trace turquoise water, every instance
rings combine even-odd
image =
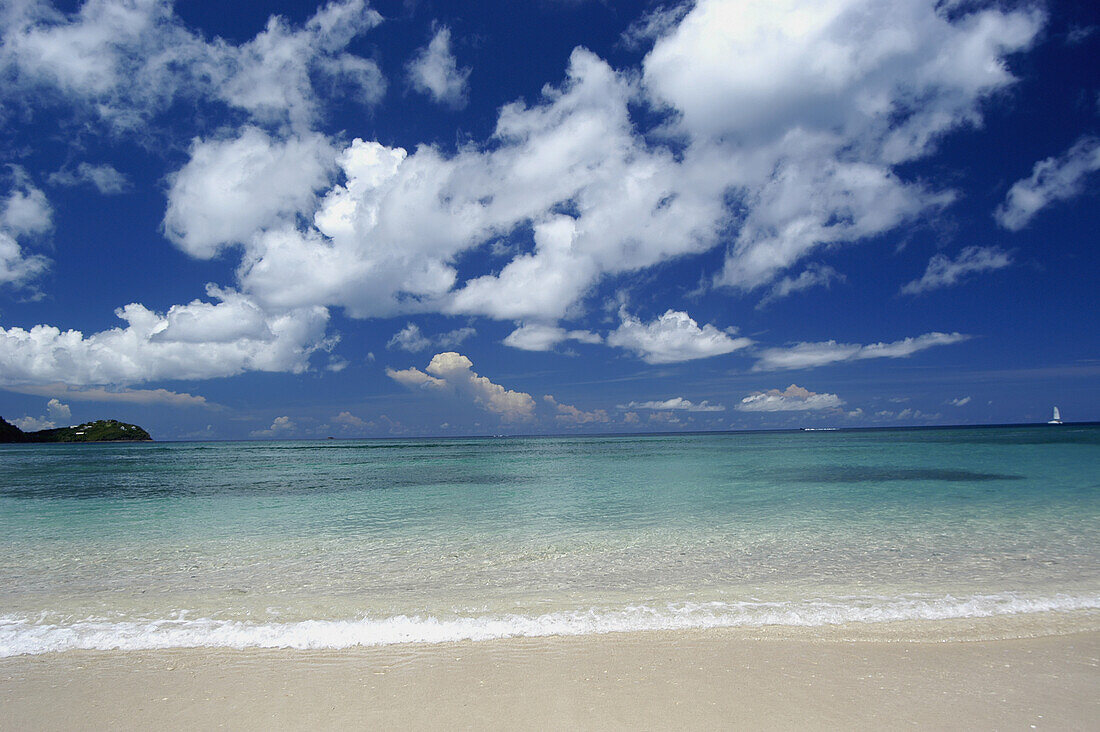
[[[0,446],[0,655],[88,648],[203,646],[338,647],[348,645],[680,627],[861,624],[1059,614],[1093,619],[1100,610],[1100,426],[502,439]]]

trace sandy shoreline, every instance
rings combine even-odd
[[[834,641],[804,637],[752,638],[732,632],[714,630],[512,640],[321,651],[256,650],[80,651],[0,659],[0,726],[5,729],[146,728],[243,729],[342,727],[515,729],[682,728],[861,728],[904,727],[1007,729],[1089,729],[1100,716],[1100,632],[1023,639],[961,642]]]

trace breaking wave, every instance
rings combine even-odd
[[[1100,609],[1100,596],[1057,595],[1050,597],[1030,597],[1007,593],[961,597],[847,597],[788,602],[684,602],[655,607],[643,605],[550,612],[543,614],[490,614],[449,616],[415,615],[306,620],[294,622],[258,622],[210,618],[187,618],[185,612],[174,618],[127,620],[86,619],[65,623],[46,623],[41,616],[0,615],[0,657],[78,650],[140,650],[194,648],[234,648],[333,649],[415,643],[436,643],[524,637],[573,636],[619,632],[777,626],[804,627],[908,621],[933,621]]]

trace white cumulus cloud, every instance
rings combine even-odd
[[[627,37],[653,43],[640,68],[618,70],[583,47],[573,50],[561,83],[548,83],[537,97],[500,106],[492,135],[449,150],[429,143],[401,148],[358,138],[347,144],[318,133],[328,98],[377,102],[386,86],[376,63],[348,52],[351,42],[383,21],[363,0],[332,1],[299,26],[274,16],[257,36],[240,44],[188,30],[168,2],[95,0],[68,14],[32,1],[6,7],[0,45],[1,103],[24,107],[61,94],[78,122],[105,125],[114,133],[144,135],[157,115],[181,104],[235,115],[241,126],[192,141],[189,160],[172,174],[163,230],[189,255],[208,259],[237,244],[240,260],[233,287],[260,311],[274,341],[246,322],[236,343],[202,341],[229,352],[220,371],[206,363],[197,374],[234,373],[254,368],[299,370],[320,341],[329,306],[354,318],[430,312],[522,322],[508,344],[543,350],[561,342],[555,323],[578,316],[587,295],[604,280],[730,243],[722,269],[706,281],[746,290],[774,285],[765,300],[834,280],[822,266],[789,273],[802,260],[835,245],[876,237],[946,206],[954,194],[907,175],[903,164],[928,156],[946,133],[981,122],[982,103],[1015,81],[1004,60],[1031,45],[1046,20],[1040,9],[900,0],[885,6],[876,0],[706,0],[650,14]],[[185,343],[182,325],[173,344],[139,334],[134,325],[87,337],[40,325],[41,348],[16,329],[2,332],[0,360],[23,348],[12,379],[65,371],[53,359],[100,364],[80,377],[121,380],[191,372],[153,357]],[[674,310],[647,324],[627,315],[606,341],[656,364],[730,353],[750,343]],[[429,94],[464,100],[468,72],[454,60],[449,29],[441,28],[413,65],[436,58]],[[45,270],[45,259],[27,253],[13,231],[0,230],[0,281],[23,283]],[[528,238],[492,270],[465,274],[457,264],[464,254],[510,238]],[[272,326],[289,318],[300,325],[297,337],[285,338]],[[132,304],[120,312],[145,323],[147,310]],[[565,338],[596,340],[584,331],[564,331]],[[109,360],[137,348],[137,360]],[[272,355],[272,343],[295,344]]]
[[[431,340],[423,336],[419,328],[416,324],[410,322],[393,336],[387,344],[387,348],[399,348],[406,351],[415,352],[428,348],[431,344]]]
[[[979,122],[981,100],[1014,81],[1003,60],[1007,54],[1029,47],[1044,23],[1043,14],[1029,8],[1008,12],[991,7],[956,13],[959,7],[918,0],[899,0],[886,6],[876,0],[700,0],[674,30],[664,32],[643,62],[644,86],[655,102],[679,111],[678,129],[733,169],[729,183],[740,188],[746,213],[717,284],[747,289],[761,286],[822,245],[856,241],[884,233],[950,201],[953,195],[901,179],[893,170],[896,164],[926,156],[945,131]]]
[[[644,323],[621,308],[620,313],[621,325],[607,336],[608,345],[628,349],[650,364],[665,364],[712,357],[732,352],[748,346],[751,342],[748,338],[736,338],[710,324],[701,326],[685,312],[669,310],[652,322]]]
[[[12,423],[24,432],[30,432],[49,429],[53,429],[57,427],[55,422],[44,417],[25,416],[13,419]]]
[[[585,411],[574,406],[557,402],[552,395],[545,395],[542,399],[555,410],[555,420],[559,423],[569,425],[579,425],[595,423],[609,423],[610,418],[606,410],[600,409]]]
[[[292,434],[297,430],[297,426],[289,416],[278,416],[273,421],[270,427],[265,429],[251,431],[250,435],[254,437],[271,437],[288,436]]]
[[[47,404],[47,416],[25,416],[13,419],[12,423],[25,432],[29,432],[56,428],[58,423],[68,424],[71,417],[71,408],[55,398],[51,398]]]
[[[50,263],[46,257],[36,254],[29,254],[25,252],[16,238],[0,230],[0,285],[7,284],[15,286],[20,286],[34,279],[45,272],[48,268]]]
[[[343,180],[324,196],[310,229],[277,228],[260,232],[246,243],[240,286],[263,302],[286,308],[320,302],[341,306],[353,317],[374,317],[406,312],[436,311],[542,323],[556,322],[605,275],[636,270],[714,245],[722,216],[724,184],[682,169],[669,149],[651,145],[634,131],[628,107],[634,93],[629,81],[592,54],[579,49],[572,54],[565,84],[545,88],[543,98],[531,107],[517,101],[501,108],[493,137],[485,146],[466,145],[450,156],[427,144],[410,151],[356,139],[338,158]],[[461,253],[531,225],[535,248],[516,255],[497,272],[459,281],[453,262]]]
[[[451,47],[451,32],[449,28],[443,27],[438,29],[428,46],[419,50],[407,67],[409,77],[414,89],[429,96],[435,101],[455,109],[463,108],[467,103],[467,83],[471,71],[470,67],[459,68]]]
[[[54,326],[37,325],[27,330],[16,327],[0,330],[0,385],[43,384],[61,382],[75,386],[126,384],[162,379],[201,379],[234,375],[248,371],[305,371],[311,353],[328,345],[323,336],[329,318],[325,308],[304,308],[275,314],[261,313],[252,302],[238,293],[212,289],[210,295],[221,301],[213,304],[196,300],[188,305],[175,305],[162,315],[134,302],[115,311],[127,326],[87,335],[75,330],[62,331]]]
[[[1003,58],[1029,46],[1045,20],[1037,11],[987,9],[949,14],[920,0],[900,0],[887,11],[871,0],[724,3],[703,0],[681,19],[668,20],[643,65],[643,74],[619,73],[587,50],[573,51],[564,83],[547,87],[537,103],[514,102],[501,108],[492,139],[445,154],[430,144],[407,150],[356,139],[339,157],[343,180],[326,195],[314,217],[315,229],[263,231],[247,243],[240,286],[263,302],[288,307],[310,303],[342,306],[355,318],[419,311],[439,311],[547,324],[559,321],[605,276],[639,269],[715,246],[728,227],[737,234],[717,283],[747,289],[766,285],[818,247],[876,236],[952,201],[953,194],[900,178],[894,166],[928,155],[946,131],[980,122],[981,101],[1014,81]],[[523,248],[498,270],[461,281],[453,264],[461,253],[515,233],[530,224],[534,249]],[[673,113],[687,146],[675,153],[656,137],[641,135],[629,107],[640,102]],[[834,279],[822,268],[777,284],[776,296]],[[548,348],[545,336],[528,342]],[[732,192],[737,213],[726,204]]]
[[[10,189],[0,200],[0,285],[24,286],[45,272],[50,264],[49,259],[39,254],[33,254],[24,249],[24,239],[29,238],[34,239],[50,231],[53,226],[53,211],[43,191],[34,185],[24,170],[18,166],[9,166],[8,180]]]
[[[389,377],[409,388],[418,388],[433,391],[445,391],[473,401],[480,408],[498,415],[504,422],[516,422],[532,420],[534,416],[535,402],[530,394],[507,389],[472,371],[473,363],[465,356],[456,352],[437,353],[423,372],[413,367],[401,370],[387,368],[386,372]]]
[[[164,223],[167,236],[187,253],[200,258],[213,257],[223,245],[246,242],[259,230],[275,227],[293,218],[300,212],[313,208],[316,190],[325,187],[336,164],[336,152],[323,135],[292,136],[285,140],[276,140],[258,127],[247,126],[231,139],[194,141],[190,159],[184,167],[172,175]]]
[[[772,412],[793,411],[813,411],[837,408],[845,403],[836,394],[824,393],[816,393],[791,383],[785,390],[772,389],[762,392],[755,392],[743,398],[735,409],[742,411]]]
[[[71,410],[69,405],[63,403],[56,398],[51,398],[47,404],[47,412],[52,420],[65,421],[71,419]]]
[[[12,183],[11,190],[0,202],[0,228],[14,235],[41,234],[52,229],[52,209],[43,191],[32,184],[30,179],[22,169],[16,166],[12,168]]]
[[[153,0],[96,0],[83,3],[75,13],[63,13],[41,2],[21,2],[6,8],[0,46],[0,69],[9,82],[1,93],[13,104],[23,104],[45,89],[59,91],[85,114],[108,125],[115,132],[145,133],[150,119],[179,100],[213,100],[242,111],[258,122],[306,129],[320,115],[320,94],[328,89],[365,103],[375,103],[385,90],[385,80],[375,62],[346,52],[349,42],[381,23],[382,17],[362,0],[331,1],[298,29],[273,15],[260,33],[238,46],[219,37],[210,41],[186,27],[168,2]]]
[[[767,285],[818,247],[879,235],[951,201],[953,194],[900,178],[894,167],[929,154],[945,132],[980,121],[981,101],[1014,81],[1003,58],[1028,46],[1044,22],[1039,11],[987,9],[949,12],[921,0],[899,0],[888,9],[868,0],[721,3],[703,0],[686,12],[653,16],[654,45],[638,73],[616,70],[584,48],[573,51],[563,83],[547,86],[535,103],[514,102],[501,107],[493,136],[446,153],[431,144],[404,149],[356,139],[338,157],[340,179],[316,205],[311,226],[305,225],[319,176],[305,175],[286,193],[257,191],[236,217],[221,218],[215,202],[170,210],[165,226],[180,245],[198,256],[210,256],[229,240],[244,244],[238,286],[264,307],[340,306],[354,318],[417,312],[478,315],[546,326],[517,333],[511,343],[551,348],[549,326],[568,316],[601,279],[710,249],[730,230],[736,237],[716,283],[746,289]],[[461,280],[454,263],[463,253],[526,231],[530,227],[534,247],[520,247],[498,270]],[[681,135],[675,149],[639,125],[631,105],[671,114],[667,131]],[[773,287],[775,297],[836,279],[827,269],[813,267]],[[310,139],[301,124],[269,142],[268,148]],[[265,44],[300,32],[274,31]],[[233,189],[251,192],[248,180]]]
[[[346,432],[361,431],[374,426],[374,423],[365,420],[355,415],[348,411],[342,411],[330,420]]]

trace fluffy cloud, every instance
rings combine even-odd
[[[443,26],[435,34],[428,46],[419,50],[407,67],[409,77],[414,89],[429,96],[435,101],[455,109],[463,108],[467,102],[467,83],[471,68],[459,68],[451,48],[451,33],[449,28]]]
[[[430,337],[423,335],[419,327],[414,323],[410,322],[393,336],[387,344],[387,348],[398,348],[412,352],[417,352],[433,346],[446,348],[457,346],[470,337],[476,335],[476,330],[471,327],[464,327],[456,329]]]
[[[25,171],[20,166],[10,166],[8,178],[11,190],[0,201],[0,285],[9,284],[17,287],[24,285],[46,271],[51,263],[42,255],[26,253],[19,240],[26,237],[34,238],[52,230],[52,209],[44,193],[32,183]]]
[[[287,436],[294,433],[298,426],[293,422],[289,416],[279,416],[274,419],[270,427],[266,429],[252,431],[250,435],[254,437],[272,437]]]
[[[954,260],[940,254],[934,255],[930,260],[924,274],[920,279],[910,282],[901,288],[902,294],[917,294],[930,290],[955,285],[969,274],[1007,267],[1013,262],[1009,253],[995,247],[986,247],[972,246],[964,248]]]
[[[47,411],[51,419],[62,421],[71,419],[71,410],[69,406],[61,402],[55,398],[51,398],[47,404]]]
[[[25,416],[13,419],[12,423],[25,432],[29,432],[56,428],[60,422],[66,425],[71,418],[71,411],[69,406],[54,398],[47,403],[47,410],[48,416]]]
[[[570,425],[580,425],[594,423],[609,423],[610,418],[606,410],[598,409],[591,411],[583,411],[574,406],[557,402],[551,395],[545,395],[542,399],[555,410],[555,419],[558,423]]]
[[[448,392],[471,400],[482,409],[498,415],[506,422],[528,421],[534,417],[535,401],[528,393],[509,390],[472,371],[473,364],[467,357],[455,352],[445,352],[434,355],[424,372],[412,367],[402,370],[386,369],[387,376],[407,387]]]
[[[198,117],[231,114],[242,126],[192,143],[189,162],[169,176],[170,190],[163,226],[168,237],[193,257],[212,258],[226,246],[267,234],[260,248],[246,251],[240,268],[261,283],[270,272],[259,259],[289,242],[284,230],[294,231],[299,216],[311,218],[317,207],[316,191],[330,187],[338,148],[316,130],[327,96],[369,104],[380,99],[386,84],[375,62],[345,52],[352,40],[383,21],[363,0],[333,0],[298,27],[274,16],[256,37],[238,45],[219,38],[210,41],[185,27],[168,1],[91,0],[72,13],[59,12],[45,2],[27,1],[4,9],[0,43],[0,72],[8,82],[0,88],[0,102],[9,110],[62,100],[79,124],[94,130],[99,121],[114,134],[137,136],[143,144],[157,143],[159,116],[181,102]],[[180,305],[161,316],[133,303],[117,311],[131,325],[87,336],[47,325],[0,331],[0,381],[7,383],[48,383],[62,378],[77,384],[125,384],[149,379],[224,376],[251,370],[302,370],[311,352],[330,343],[323,338],[328,313],[318,296],[288,307],[249,295],[249,308],[233,303]],[[48,221],[49,208],[39,190],[25,187],[11,196],[0,223],[0,282],[22,285],[47,269],[47,259],[27,254],[18,237]],[[121,191],[128,181],[111,166],[84,163],[52,175],[54,185],[90,183],[106,193]],[[197,333],[188,334],[188,321],[199,322]]]
[[[24,417],[12,419],[12,423],[24,432],[30,432],[48,429],[53,429],[57,427],[55,422],[44,417],[22,416]]]
[[[71,418],[71,411],[68,405],[61,403],[58,399],[54,398],[47,403],[47,412],[49,416],[25,416],[13,419],[12,423],[25,432],[29,432],[56,428],[59,421],[66,425]]]
[[[221,48],[212,60],[227,64],[230,71],[214,77],[218,82],[214,92],[229,104],[247,111],[257,120],[271,122],[285,119],[300,130],[307,126],[319,115],[315,76],[341,91],[349,98],[368,105],[377,102],[385,91],[385,79],[374,61],[342,52],[352,39],[381,22],[381,16],[360,0],[350,0],[346,2],[331,2],[315,14],[302,29],[293,29],[277,16],[271,18],[263,32],[239,48]]]
[[[431,344],[431,340],[423,336],[418,326],[414,323],[410,322],[393,336],[387,344],[387,348],[399,348],[406,351],[415,352],[428,348]]]
[[[778,162],[776,175],[760,186],[754,198],[751,212],[744,223],[722,271],[715,278],[715,284],[749,290],[765,285],[780,273],[823,245],[857,241],[884,233],[930,209],[944,206],[954,198],[952,194],[928,192],[914,184],[904,184],[885,167],[836,160],[831,156],[838,153],[831,149],[811,151],[821,146],[819,141],[797,141],[794,145],[806,159],[786,158]],[[797,137],[805,133],[797,132],[791,135]]]
[[[620,309],[621,325],[607,336],[607,344],[633,351],[647,363],[654,364],[672,363],[717,356],[747,347],[752,342],[747,338],[734,338],[709,323],[701,327],[686,312],[669,310],[658,318],[647,324],[628,314],[624,309]]]
[[[331,421],[346,431],[361,431],[374,426],[373,423],[364,420],[348,411],[342,411],[337,415],[332,417]]]
[[[892,170],[894,165],[926,155],[946,130],[979,122],[981,100],[1014,81],[1003,61],[1006,54],[1028,47],[1042,26],[1043,16],[1031,8],[1013,12],[987,8],[969,13],[922,0],[901,0],[886,7],[874,0],[839,0],[823,3],[812,0],[700,0],[685,18],[659,38],[643,63],[645,88],[654,100],[680,112],[676,127],[699,147],[710,147],[738,172],[730,183],[742,189],[746,216],[717,283],[747,289],[759,287],[821,245],[857,240],[878,235],[950,200],[950,195],[901,180]]]
[[[1013,82],[1003,58],[1029,45],[1044,21],[1034,10],[953,12],[916,0],[901,0],[887,11],[871,1],[725,3],[697,2],[678,24],[674,15],[652,27],[660,35],[644,62],[640,83],[581,48],[572,53],[565,81],[531,106],[518,102],[502,107],[492,139],[460,147],[452,156],[425,144],[411,151],[356,139],[339,157],[342,181],[324,196],[310,228],[283,227],[258,232],[247,244],[239,285],[263,303],[285,307],[318,304],[342,306],[355,318],[428,310],[545,324],[541,332],[521,331],[512,341],[549,349],[549,330],[603,278],[715,247],[723,231],[735,231],[735,241],[716,283],[746,289],[766,285],[819,246],[873,237],[951,201],[954,194],[900,179],[893,167],[928,154],[946,131],[979,121],[982,100]],[[525,247],[492,273],[461,281],[453,263],[464,252],[513,235],[530,224],[534,248]],[[674,153],[658,135],[639,135],[629,107],[640,102],[670,113],[670,128],[687,142]],[[836,279],[825,268],[811,268],[774,286],[775,297]],[[733,193],[737,213],[726,204]]]
[[[644,62],[645,83],[655,96],[683,112],[683,127],[695,136],[736,136],[746,139],[776,139],[803,123],[816,130],[839,130],[848,138],[859,130],[876,133],[859,145],[890,148],[899,160],[919,153],[927,135],[948,128],[975,113],[976,96],[1013,81],[1002,59],[1004,54],[1030,45],[1044,18],[1032,9],[1008,14],[995,9],[953,14],[934,3],[903,0],[886,8],[873,0],[837,0],[827,3],[798,0],[701,0],[675,29],[659,40]],[[910,79],[915,85],[899,88],[898,79]],[[896,118],[891,126],[880,116],[889,114]],[[921,98],[922,105],[903,106]]]
[[[170,391],[162,388],[157,389],[95,388],[75,388],[63,383],[36,385],[31,384],[17,385],[4,385],[4,389],[17,393],[45,395],[59,395],[71,401],[84,401],[152,405],[162,405],[178,407],[217,407],[201,396]]]
[[[1036,163],[1030,176],[1015,183],[1009,190],[1005,200],[994,214],[999,225],[1016,232],[1025,227],[1037,213],[1054,202],[1075,197],[1083,191],[1090,175],[1100,169],[1100,137],[1084,136],[1076,141],[1073,146],[1060,157],[1051,157]]]
[[[631,37],[654,42],[640,69],[618,71],[585,49],[572,52],[563,82],[546,86],[538,100],[503,105],[492,136],[448,152],[429,144],[404,149],[357,138],[343,149],[317,132],[326,94],[371,103],[386,87],[376,64],[346,52],[351,41],[382,21],[362,0],[331,2],[298,28],[277,17],[248,42],[209,41],[184,27],[167,2],[95,0],[69,15],[30,0],[7,9],[0,50],[4,103],[26,106],[55,91],[116,132],[143,131],[174,104],[233,110],[241,128],[193,142],[188,162],[172,176],[164,231],[186,253],[206,259],[237,243],[242,254],[235,287],[271,321],[288,317],[317,325],[333,306],[356,318],[427,312],[482,316],[525,323],[508,339],[519,347],[551,348],[558,321],[576,316],[586,295],[603,280],[732,242],[715,284],[745,289],[770,285],[776,297],[830,281],[824,268],[787,276],[789,269],[820,248],[880,235],[952,201],[952,194],[903,177],[897,166],[928,155],[945,132],[981,122],[981,102],[1014,81],[1003,59],[1030,44],[1044,23],[1042,13],[898,0],[888,8],[870,0],[701,1],[650,15]],[[732,352],[748,343],[672,310],[650,325],[626,315],[607,343],[632,350],[650,363],[666,363]],[[254,368],[301,368],[322,337],[313,326],[301,328],[291,357],[241,356],[271,342],[242,335],[221,374]],[[45,268],[44,260],[26,256],[13,234],[0,232],[0,281],[24,282]],[[531,236],[485,273],[463,274],[455,262],[492,242]],[[450,52],[450,33],[440,29],[420,60],[439,53],[443,79],[465,76]],[[136,367],[103,365],[96,379],[188,371],[149,367],[151,340]],[[84,363],[93,349],[67,340],[61,354],[77,348]],[[118,339],[77,334],[79,343]]]
[[[835,394],[823,393],[816,393],[792,384],[784,390],[773,389],[765,392],[755,392],[743,398],[735,409],[742,411],[772,412],[791,411],[812,411],[838,408],[845,403]]]
[[[52,229],[52,208],[42,190],[34,186],[22,168],[13,167],[12,172],[13,183],[10,191],[0,204],[0,228],[14,235],[41,234]]]
[[[625,405],[618,405],[618,409],[662,410],[673,411],[708,412],[725,411],[725,406],[718,404],[711,404],[705,400],[695,403],[682,397],[675,397],[662,401],[651,401],[641,402],[633,401]]]
[[[190,255],[202,258],[214,257],[223,245],[246,242],[259,230],[275,227],[295,218],[298,213],[313,207],[316,191],[326,185],[335,166],[337,154],[323,135],[310,134],[277,141],[259,128],[246,126],[232,139],[193,142],[187,165],[171,176],[164,225],[167,236]]]
[[[397,370],[388,367],[386,372],[389,377],[406,387],[411,389],[438,390],[444,390],[449,387],[448,383],[443,379],[431,376],[413,367],[407,369]]]
[[[344,307],[352,317],[371,317],[405,312],[438,311],[544,323],[558,321],[603,275],[642,269],[674,256],[704,250],[714,244],[722,215],[721,184],[684,170],[668,148],[651,146],[635,132],[628,109],[634,92],[628,80],[586,50],[577,50],[571,56],[567,79],[560,87],[547,87],[538,105],[515,103],[502,107],[493,138],[483,147],[465,146],[449,157],[429,145],[411,151],[356,139],[338,158],[343,180],[324,197],[309,229],[277,228],[260,232],[246,243],[240,275],[241,287],[262,302],[287,308],[320,302]],[[531,226],[535,248],[516,255],[495,273],[459,282],[453,263],[461,253]]]
[[[12,104],[24,104],[45,89],[55,89],[116,131],[145,131],[149,120],[179,100],[217,101],[243,111],[258,122],[306,129],[319,114],[318,90],[338,90],[346,97],[372,104],[385,90],[385,80],[374,62],[343,51],[353,38],[380,24],[382,18],[361,0],[332,1],[297,29],[275,15],[255,38],[237,46],[219,38],[210,42],[185,27],[168,1],[98,0],[83,3],[77,12],[65,15],[46,3],[32,0],[6,8],[0,46],[0,68],[8,82],[4,93]]]
[[[961,407],[967,404],[971,401],[971,396],[964,396],[966,397],[956,398],[951,400],[947,403],[957,407]]]
[[[93,185],[102,195],[115,195],[127,191],[130,187],[130,182],[126,176],[108,164],[93,165],[82,161],[75,170],[66,168],[49,175],[48,182],[53,185],[71,187],[86,184]]]
[[[601,343],[603,339],[599,334],[585,330],[567,330],[558,326],[534,323],[528,323],[516,328],[502,341],[505,345],[522,350],[535,351],[548,351],[558,344],[568,340],[575,340],[582,343],[595,344]]]
[[[275,314],[263,312],[241,294],[211,288],[210,295],[221,301],[215,304],[200,301],[174,306],[165,314],[158,314],[135,302],[117,310],[116,315],[127,323],[126,327],[110,329],[86,337],[80,332],[38,324],[29,330],[18,328],[0,329],[0,385],[64,383],[75,386],[125,384],[162,379],[199,379],[238,374],[247,371],[305,371],[311,353],[330,344],[323,339],[328,316],[324,308],[306,308]]]
[[[274,19],[258,37],[240,46],[207,44],[183,28],[170,10],[136,9],[125,23],[101,7],[85,7],[75,16],[21,14],[11,34],[13,59],[68,89],[78,86],[112,109],[125,99],[117,77],[124,67],[143,79],[126,91],[142,97],[143,83],[175,74],[163,93],[174,99],[182,87],[245,109],[253,123],[231,138],[196,141],[190,162],[175,175],[164,228],[190,254],[208,258],[233,241],[244,245],[238,285],[266,310],[339,305],[355,318],[424,311],[479,315],[544,325],[541,332],[520,329],[512,344],[549,348],[549,329],[604,276],[633,271],[715,246],[724,231],[737,233],[719,283],[749,289],[769,282],[817,246],[876,235],[950,200],[950,195],[900,180],[892,166],[928,153],[939,134],[977,120],[981,99],[1012,82],[1002,57],[1029,44],[1043,20],[1035,12],[938,12],[923,1],[903,0],[888,12],[866,0],[722,4],[707,0],[686,12],[652,14],[641,36],[658,37],[639,76],[616,71],[583,48],[573,51],[564,83],[547,87],[536,104],[512,103],[501,108],[493,138],[447,155],[427,144],[409,151],[357,139],[339,155],[340,182],[315,205],[313,197],[329,173],[330,143],[309,130],[317,112],[313,77],[349,72],[357,63],[340,49],[381,19],[360,2],[332,3],[298,30]],[[530,224],[534,241],[492,273],[460,281],[454,263],[462,253],[524,230]],[[675,150],[635,126],[631,104],[666,112],[687,143]],[[419,61],[443,58],[437,80],[462,76],[449,53],[449,31],[441,28]],[[50,62],[33,48],[54,47],[65,32],[78,39],[75,56],[100,64]],[[774,297],[830,280],[826,269],[813,269],[775,285]],[[289,125],[274,135],[255,126],[281,120]],[[726,206],[732,192],[738,214]]]
[[[909,337],[890,343],[876,343],[867,345],[838,343],[832,340],[824,342],[803,342],[787,348],[769,348],[758,352],[759,359],[753,367],[754,371],[789,369],[806,369],[841,362],[877,358],[902,358],[932,347],[952,344],[967,340],[969,336],[958,333],[932,332],[915,337]]]
[[[15,238],[0,230],[0,285],[7,284],[15,286],[20,286],[36,278],[47,270],[50,263],[48,259],[40,255],[26,253]]]

